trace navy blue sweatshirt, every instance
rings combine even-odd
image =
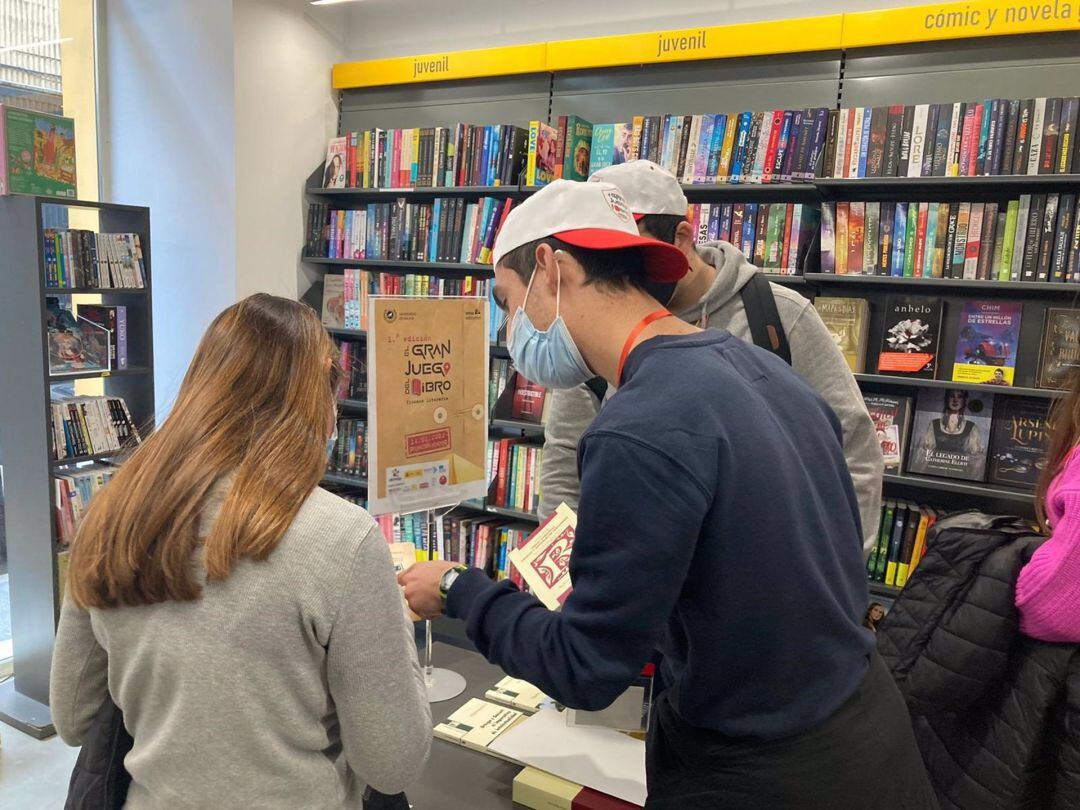
[[[573,590],[560,612],[549,612],[537,599],[505,582],[494,584],[477,568],[461,574],[448,594],[447,614],[467,620],[467,633],[482,654],[512,675],[527,680],[567,706],[585,709],[604,708],[630,684],[656,648],[662,653],[671,704],[687,723],[734,737],[780,738],[815,727],[841,706],[866,674],[873,636],[860,625],[868,602],[858,507],[842,451],[841,426],[825,402],[779,358],[716,329],[690,335],[656,337],[639,344],[627,358],[622,385],[583,436],[579,448],[581,491],[576,538],[570,563]]]

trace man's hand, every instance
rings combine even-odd
[[[441,561],[416,563],[398,575],[398,583],[403,587],[406,600],[413,612],[426,620],[443,614],[444,604],[439,590],[440,580],[446,571],[455,567],[456,563]]]

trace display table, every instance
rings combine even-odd
[[[513,779],[523,767],[435,738],[432,744],[431,753],[420,780],[406,792],[410,802],[418,810],[441,808],[459,808],[471,810],[505,810],[522,807],[511,801]],[[444,643],[436,642],[434,646],[434,661],[437,666],[453,670],[466,678],[466,691],[456,698],[431,705],[433,723],[439,723],[473,697],[479,698],[505,674],[499,667],[489,664],[480,654]]]

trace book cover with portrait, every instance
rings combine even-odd
[[[918,396],[907,469],[909,473],[979,481],[985,480],[994,404],[994,395],[978,391],[933,388],[922,390]]]

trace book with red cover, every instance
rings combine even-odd
[[[785,110],[779,109],[772,112],[772,125],[770,130],[763,168],[762,183],[770,183],[774,181],[774,166],[778,149],[785,116]]]
[[[864,272],[865,206],[865,202],[851,201],[849,205],[847,228],[847,243],[848,249],[847,272],[851,274],[860,274]]]
[[[924,202],[918,204],[917,226],[916,239],[916,246],[913,267],[913,277],[922,277],[924,274],[925,256],[927,229],[928,211],[928,203]]]
[[[515,378],[515,384],[511,414],[512,419],[539,424],[542,420],[546,390],[541,386],[526,379],[522,374],[518,373]]]

